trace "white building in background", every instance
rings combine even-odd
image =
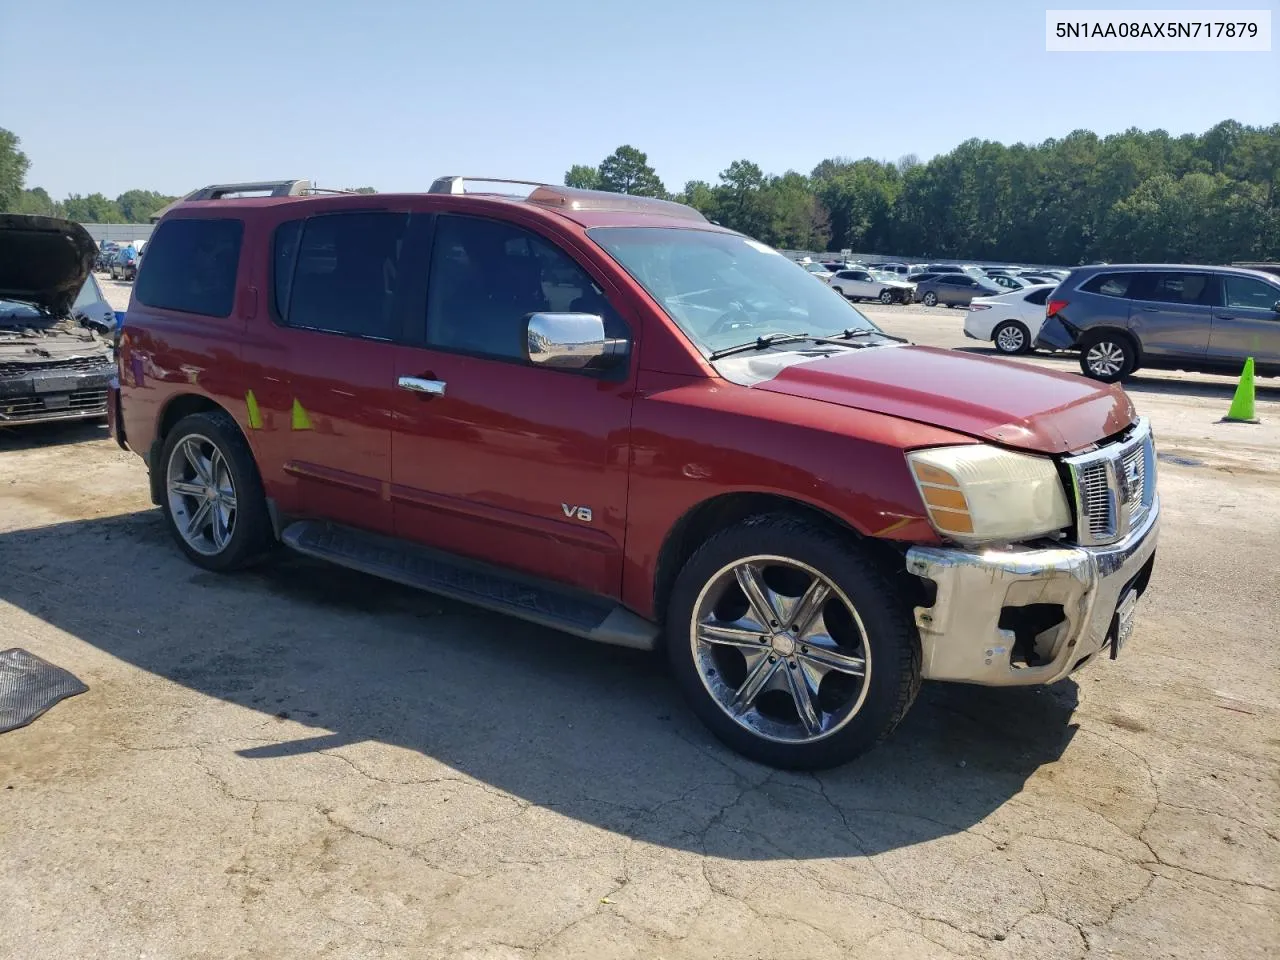
[[[84,223],[83,225],[95,242],[100,247],[104,240],[111,240],[121,244],[126,244],[130,242],[149,239],[155,225],[151,223],[143,224],[104,224]]]

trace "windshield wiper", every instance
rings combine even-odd
[[[775,344],[818,339],[806,333],[776,333],[759,337],[755,340],[713,351],[707,358],[712,361],[731,355],[752,350],[760,350]]]
[[[850,342],[855,339],[874,335],[882,338],[901,343],[911,343],[907,339],[887,334],[881,331],[864,328],[848,328],[838,334],[831,337],[811,338],[816,342],[837,344],[862,347],[872,345],[863,343],[856,343]]]

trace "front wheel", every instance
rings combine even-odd
[[[1031,348],[1029,332],[1022,323],[1015,321],[1006,321],[996,328],[993,335],[993,340],[998,351],[1007,355],[1023,354],[1029,352]]]
[[[893,304],[894,296],[892,290],[886,288],[880,292],[878,299],[881,304],[888,305]]]
[[[1107,383],[1118,382],[1131,373],[1137,366],[1137,355],[1132,343],[1122,335],[1104,333],[1092,335],[1081,344],[1080,366],[1085,376]]]
[[[748,519],[713,536],[697,550],[679,574],[666,615],[667,651],[675,676],[694,712],[728,746],[756,761],[780,768],[819,769],[850,761],[887,737],[906,713],[919,690],[921,669],[919,641],[906,604],[857,543],[791,515],[764,515]]]
[[[938,301],[936,293],[929,291],[924,294],[921,301],[927,306],[932,307],[937,305]]]

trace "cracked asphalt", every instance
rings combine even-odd
[[[182,560],[147,499],[143,467],[92,425],[0,433],[0,647],[22,646],[78,674],[91,688],[0,741],[0,956],[127,958],[761,958],[1275,958],[1280,953],[1280,656],[1271,633],[1280,613],[1274,572],[1280,559],[1280,385],[1262,381],[1259,428],[1216,424],[1232,388],[1224,379],[1140,375],[1134,401],[1153,418],[1160,448],[1165,519],[1155,578],[1126,651],[1044,691],[929,685],[894,738],[860,762],[816,776],[773,772],[728,753],[694,721],[652,657],[606,648],[292,556],[230,578],[204,573]],[[956,312],[873,309],[889,330],[958,347]]]

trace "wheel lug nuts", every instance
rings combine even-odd
[[[764,644],[769,642],[769,638],[763,635],[758,638],[760,644]]]
[[[801,652],[806,654],[809,652],[809,648],[806,646],[802,646],[801,648]]]
[[[776,663],[777,659],[778,658],[774,655],[770,655],[768,659],[770,663]]]

